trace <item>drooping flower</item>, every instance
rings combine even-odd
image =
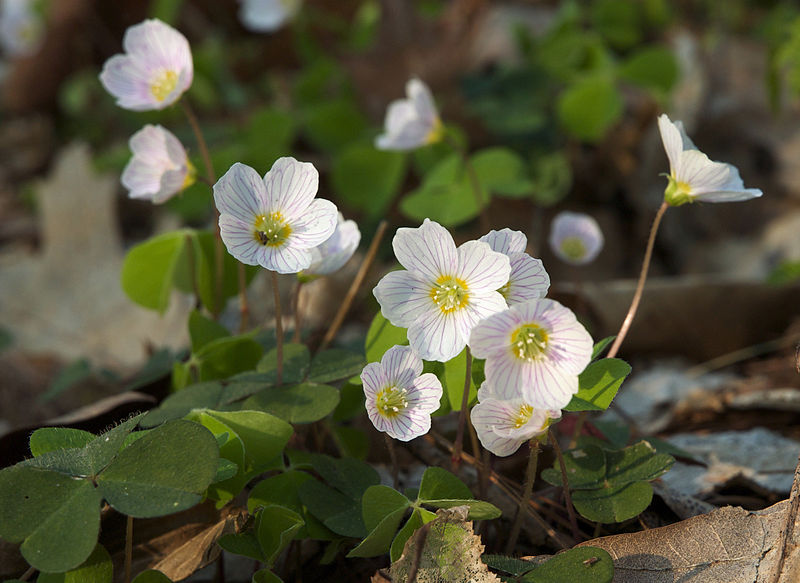
[[[220,212],[219,222],[222,239],[231,255],[247,265],[258,265],[279,273],[296,273],[310,267],[312,258],[311,249],[321,244],[331,236],[336,228],[337,208],[331,201],[315,198],[318,188],[318,172],[312,164],[300,162],[289,156],[277,160],[263,178],[252,168],[240,163],[235,163],[213,187],[215,204]]]
[[[538,409],[560,410],[566,406],[578,389],[578,376],[590,362],[593,344],[591,336],[577,320],[573,312],[554,300],[540,299],[515,305],[480,322],[472,331],[469,345],[475,357],[486,359],[485,368],[486,379],[500,399],[522,398],[525,402]]]
[[[105,62],[100,79],[107,91],[117,98],[117,106],[136,111],[159,110],[172,105],[191,85],[193,78],[193,63],[189,43],[181,33],[158,19],[151,19],[128,28],[123,39],[123,44],[126,54],[116,55]]]
[[[240,0],[241,5],[239,16],[244,27],[253,32],[274,32],[296,17],[302,4],[302,0]]]
[[[342,214],[338,213],[337,225],[333,234],[324,242],[311,250],[312,257],[310,266],[304,270],[301,275],[305,278],[325,275],[335,272],[344,266],[357,249],[360,242],[361,235],[357,225],[354,220],[345,220]]]
[[[421,80],[415,78],[408,81],[406,85],[407,99],[394,100],[388,107],[384,124],[384,133],[376,138],[375,144],[378,149],[387,150],[412,150],[421,146],[437,142],[442,139],[444,129],[436,109],[430,90]]]
[[[0,4],[0,46],[9,56],[16,57],[34,54],[40,48],[44,35],[44,25],[41,15],[33,5],[33,0],[3,0]]]
[[[736,167],[730,164],[710,160],[707,155],[698,150],[686,133],[680,121],[673,123],[665,113],[658,118],[659,129],[670,164],[669,182],[665,192],[665,201],[672,207],[695,201],[712,202],[724,202],[741,201],[763,196],[761,189],[746,189]]]
[[[552,220],[549,243],[554,253],[565,262],[577,265],[587,264],[595,259],[604,246],[604,236],[596,220],[588,214],[563,211]]]
[[[170,132],[159,125],[147,125],[131,137],[129,143],[133,156],[122,173],[121,182],[129,191],[129,198],[145,199],[157,204],[164,202],[193,183],[196,175],[196,170],[187,157],[186,152],[179,140]]]
[[[497,290],[509,280],[510,264],[507,256],[493,251],[486,242],[468,241],[457,248],[450,233],[438,223],[426,219],[420,228],[399,228],[393,240],[393,248],[398,261],[406,270],[390,272],[381,279],[373,291],[381,307],[382,314],[395,326],[408,328],[408,337],[410,344],[422,359],[445,362],[458,355],[465,347],[471,331],[479,321],[506,308],[506,302]]]
[[[513,454],[522,444],[536,436],[546,432],[551,422],[561,417],[561,411],[537,409],[520,397],[504,399],[495,394],[488,383],[484,382],[478,391],[478,402],[471,411],[471,420],[482,445],[497,456],[507,456]]]
[[[549,289],[550,279],[540,260],[532,257],[525,252],[527,244],[527,237],[521,232],[505,228],[499,231],[492,230],[478,240],[488,243],[493,250],[507,255],[510,259],[511,271],[508,282],[499,291],[506,300],[509,306],[530,300],[544,297]]]
[[[395,346],[388,350],[383,356],[380,363],[371,363],[366,365],[361,374],[366,401],[365,405],[369,417],[376,429],[386,433],[392,438],[407,441],[427,433],[431,425],[430,414],[438,408],[443,391],[442,386],[436,375],[429,373],[422,374],[424,364],[409,346]]]

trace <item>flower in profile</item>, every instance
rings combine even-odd
[[[263,178],[252,168],[240,163],[235,163],[213,187],[215,204],[220,212],[219,224],[222,239],[231,255],[247,265],[258,265],[279,273],[296,273],[310,267],[312,258],[312,249],[327,240],[335,231],[338,211],[333,203],[323,199],[315,199],[318,188],[318,172],[312,164],[300,162],[290,157],[279,158]]]
[[[300,9],[302,0],[240,0],[241,5],[239,16],[244,27],[253,32],[274,32],[295,18]]]
[[[549,242],[552,250],[563,261],[576,265],[586,264],[594,260],[602,249],[604,242],[604,236],[596,220],[588,214],[563,211],[552,220]]]
[[[344,266],[357,249],[360,242],[361,235],[357,225],[354,220],[345,220],[342,214],[338,213],[337,225],[333,234],[324,242],[311,250],[312,257],[310,266],[299,275],[307,279],[332,273]]]
[[[395,345],[384,354],[380,363],[371,363],[366,365],[361,374],[366,401],[365,405],[369,417],[376,429],[386,433],[392,438],[407,441],[427,433],[431,425],[430,414],[438,408],[443,391],[442,386],[436,375],[429,373],[422,374],[423,362],[410,347]]]
[[[549,410],[562,410],[578,390],[578,376],[590,362],[593,345],[592,338],[570,310],[554,300],[540,299],[512,306],[481,321],[472,331],[469,344],[475,357],[486,359],[485,370],[486,380],[500,399],[520,398],[535,408]]]
[[[729,164],[710,160],[707,155],[698,150],[686,133],[680,121],[673,123],[665,113],[658,118],[659,129],[670,164],[669,182],[665,192],[665,201],[672,207],[695,201],[712,202],[729,202],[746,200],[762,196],[761,189],[746,189],[736,167]]]
[[[540,260],[532,257],[525,252],[527,245],[527,237],[521,232],[505,228],[499,231],[492,230],[478,240],[489,244],[493,251],[499,252],[508,256],[510,260],[511,271],[508,282],[498,290],[503,296],[509,306],[530,300],[544,297],[549,289],[550,279]]]
[[[471,420],[482,445],[497,456],[507,456],[513,454],[525,442],[546,432],[551,422],[561,417],[561,411],[537,409],[519,397],[504,399],[495,394],[488,383],[484,382],[478,392],[478,402],[471,411]]]
[[[0,4],[0,45],[5,53],[13,57],[25,56],[33,54],[39,49],[43,40],[44,32],[44,24],[40,13],[35,9],[33,0],[2,0]]]
[[[129,191],[129,198],[145,199],[157,204],[162,203],[195,182],[196,172],[179,140],[170,132],[159,125],[147,125],[131,137],[129,143],[133,156],[122,173],[121,182]]]
[[[393,248],[398,261],[406,270],[390,272],[379,281],[373,292],[381,307],[382,314],[395,326],[407,328],[410,346],[424,359],[445,362],[458,355],[465,347],[471,331],[478,322],[491,315],[506,308],[506,302],[497,290],[509,280],[510,264],[507,256],[493,251],[486,242],[468,241],[457,248],[450,233],[438,223],[426,219],[420,228],[399,228],[393,240]]]
[[[443,136],[444,128],[436,109],[430,90],[421,80],[415,78],[408,81],[406,85],[407,99],[393,101],[388,107],[384,124],[384,133],[376,138],[375,144],[378,149],[385,150],[410,150],[440,141]]]
[[[190,87],[193,77],[193,63],[189,43],[181,33],[158,19],[151,19],[128,28],[123,39],[123,44],[126,54],[112,56],[104,65],[100,79],[107,91],[117,98],[117,105],[126,109],[137,111],[160,110],[174,103]]]

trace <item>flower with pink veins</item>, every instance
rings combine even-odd
[[[186,152],[179,140],[170,132],[159,125],[147,125],[131,137],[129,143],[133,156],[122,173],[121,182],[129,191],[129,198],[149,200],[156,204],[163,203],[195,182],[196,170],[187,157]]]
[[[493,250],[507,255],[510,259],[511,271],[508,282],[498,290],[506,300],[509,306],[527,301],[531,299],[538,299],[546,296],[550,283],[550,279],[542,264],[541,260],[534,258],[525,252],[527,245],[527,237],[521,232],[505,228],[499,231],[492,230],[478,240],[488,243]]]

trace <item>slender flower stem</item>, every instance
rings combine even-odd
[[[576,542],[582,538],[577,523],[577,519],[571,497],[567,473],[565,464],[562,452],[556,436],[554,432],[550,431],[548,436],[559,464],[562,477],[562,487],[564,495],[566,507],[573,535]]]
[[[467,421],[467,411],[469,399],[469,392],[471,381],[472,355],[468,345],[465,349],[466,353],[466,367],[464,387],[459,418],[456,438],[453,449],[451,461],[453,470],[457,470],[461,460],[461,454],[463,447],[464,428]],[[479,455],[477,451],[473,453],[476,458]]]
[[[25,582],[29,580],[37,570],[36,568],[32,567],[31,567],[18,579],[21,581]]]
[[[302,295],[303,281],[298,280],[294,287],[293,298],[292,305],[293,303],[294,323],[294,330],[292,340],[293,343],[299,343],[301,339],[301,307],[300,303]]]
[[[323,340],[318,350],[321,351],[327,347],[336,335],[343,322],[346,315],[377,253],[378,248],[388,226],[387,220],[382,220],[378,226],[377,230],[371,242],[366,255],[358,271]]]
[[[636,314],[642,295],[650,264],[656,236],[660,223],[669,206],[667,202],[663,202],[658,210],[651,229],[648,241],[641,271],[632,302],[629,308],[622,325],[607,355],[607,358],[613,358],[617,353],[622,343],[626,336]]]
[[[384,433],[384,437],[389,454],[392,467],[392,471],[393,487],[398,490],[399,486],[399,467],[394,441],[389,435]]]
[[[477,207],[479,211],[479,218],[481,230],[488,232],[490,228],[490,224],[487,212],[484,203],[481,185],[476,172],[465,150],[452,136],[445,132],[444,135],[444,140],[460,157],[468,176],[472,190],[476,200]]]
[[[133,516],[127,516],[126,527],[125,551],[124,578],[125,583],[130,583],[131,579],[132,557],[133,535]]]
[[[195,259],[195,253],[193,235],[191,234],[186,234],[187,256],[187,260],[189,275],[188,273],[192,286],[192,290],[195,297],[195,309],[199,308],[202,303],[197,281]]]
[[[283,332],[282,315],[280,299],[278,275],[276,271],[270,271],[274,296],[275,312],[275,319],[277,359],[276,386],[282,385],[283,361]]]
[[[527,468],[522,496],[520,502],[505,549],[505,554],[509,555],[513,552],[521,529],[525,508],[529,503],[535,480],[537,471],[538,457],[540,449],[538,438],[534,437],[530,442],[531,451]]]
[[[238,262],[238,281],[240,305],[240,321],[239,330],[240,334],[245,333],[249,325],[248,319],[249,317],[249,305],[246,292],[247,283],[246,274],[246,269],[244,263]]]

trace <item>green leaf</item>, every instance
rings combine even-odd
[[[604,358],[590,364],[579,376],[579,389],[565,409],[569,411],[580,411],[589,410],[600,411],[608,408],[624,380],[631,371],[630,365],[620,359],[612,358]]]
[[[286,384],[302,382],[308,372],[310,365],[310,353],[307,347],[302,344],[294,344],[290,343],[283,346],[283,369],[282,382]],[[255,367],[257,372],[269,375],[271,379],[275,379],[277,370],[277,349],[272,349],[264,355]]]
[[[204,410],[195,410],[186,417],[204,426],[213,434],[218,443],[220,459],[215,477],[206,494],[210,498],[224,503],[230,500],[241,491],[249,479],[246,473],[247,468],[244,444],[234,430],[221,421],[209,415]]]
[[[260,269],[258,266],[243,265],[226,251],[223,252],[222,275],[222,282],[220,286],[222,304],[217,303],[216,262],[216,235],[210,231],[191,231],[192,250],[194,254],[196,286],[203,304],[211,313],[219,313],[223,309],[225,301],[239,293],[239,271],[242,267],[245,271],[245,279],[248,284]],[[187,288],[186,282],[190,280],[188,276],[188,262],[185,260],[181,268],[184,272],[182,289],[186,292],[194,292],[190,282]],[[177,278],[176,284],[180,283],[181,278]]]
[[[264,562],[271,566],[280,553],[294,538],[296,534],[303,526],[304,522],[300,515],[290,509],[273,504],[263,508],[258,514],[256,518],[255,533],[263,554]]]
[[[332,417],[333,421],[339,422],[348,420],[363,414],[365,405],[365,397],[362,385],[351,382],[346,382],[340,390],[340,401],[333,413]]]
[[[606,464],[604,451],[596,446],[589,445],[566,451],[563,455],[570,490],[601,487],[606,476]],[[562,475],[557,462],[553,468],[545,469],[540,476],[551,485],[562,486]]]
[[[491,503],[470,498],[471,499],[430,499],[422,500],[423,503],[434,508],[451,508],[459,506],[469,506],[469,511],[468,518],[471,520],[487,520],[497,518],[502,515],[502,511]]]
[[[225,534],[220,537],[217,542],[222,549],[231,553],[251,558],[257,561],[264,561],[263,553],[256,535],[253,531],[245,531],[247,532]]]
[[[233,430],[237,434],[244,444],[247,463],[255,468],[268,466],[283,450],[293,432],[292,426],[280,419],[264,411],[205,411],[208,415],[222,422]]]
[[[666,453],[659,454],[648,441],[641,441],[635,444],[618,451],[605,451],[607,480],[610,485],[619,486],[642,480],[652,480],[667,472],[676,460]]]
[[[625,49],[630,48],[640,43],[643,29],[639,10],[638,3],[631,0],[596,0],[592,5],[592,17],[594,28],[614,47],[618,49]]]
[[[85,358],[81,358],[69,364],[61,370],[50,384],[46,392],[40,396],[40,401],[45,402],[50,401],[75,385],[92,377],[92,370],[89,361]]]
[[[501,555],[491,555],[485,554],[481,557],[483,562],[491,568],[517,577],[535,568],[536,564],[530,561],[515,558]]]
[[[217,471],[211,485],[228,480],[236,476],[239,471],[239,466],[235,463],[225,458],[220,457],[218,463]]]
[[[370,440],[366,432],[362,429],[336,424],[331,427],[337,445],[342,455],[345,456],[363,460],[367,457],[370,447]]]
[[[362,542],[347,554],[347,557],[372,557],[380,555],[388,551],[395,536],[398,528],[406,511],[406,507],[396,509],[382,519]]]
[[[365,462],[352,458],[335,458],[325,455],[313,454],[310,459],[314,469],[327,483],[351,498],[360,502],[364,493],[369,487],[380,483],[380,476],[373,467]]]
[[[386,351],[394,345],[408,345],[407,329],[393,326],[379,311],[374,317],[368,330],[365,343],[366,358],[367,362],[379,362]]]
[[[252,114],[247,121],[243,138],[246,154],[244,162],[252,167],[257,169],[261,175],[271,168],[275,161],[289,151],[296,134],[296,128],[295,117],[289,113],[272,107],[266,107]]]
[[[199,380],[204,381],[223,379],[238,373],[250,370],[256,367],[262,356],[263,349],[258,343],[248,336],[221,337],[204,345],[197,353],[193,355],[192,360],[198,368]]]
[[[442,382],[443,388],[449,400],[452,411],[460,411],[463,398],[466,376],[467,352],[466,347],[461,353],[452,359],[444,363],[444,374],[440,378]],[[468,405],[474,402],[477,397],[477,389],[471,377],[470,378]]]
[[[602,75],[588,77],[578,81],[563,92],[558,98],[557,109],[559,120],[567,132],[580,139],[590,142],[595,142],[601,139],[609,128],[619,120],[623,111],[622,99],[618,90],[611,79]]]
[[[605,550],[594,547],[584,546],[565,551],[526,572],[521,581],[527,583],[551,583],[557,581],[567,581],[571,583],[611,583],[614,573],[613,559]]]
[[[572,498],[575,508],[581,515],[590,520],[607,524],[621,522],[635,517],[647,508],[652,500],[653,490],[650,482],[635,482],[619,486],[588,490],[578,490],[572,493]]]
[[[339,401],[339,391],[329,385],[310,383],[303,383],[294,385],[283,385],[279,387],[271,387],[254,395],[246,400],[243,404],[244,408],[264,411],[293,424],[311,423],[322,419],[334,410]]]
[[[144,307],[163,313],[167,308],[177,269],[186,248],[186,239],[192,233],[188,230],[181,230],[164,234],[150,239],[133,247],[126,256],[122,267],[121,280],[122,288],[132,301]]]
[[[277,575],[273,572],[267,569],[261,569],[254,573],[250,583],[283,583],[283,580]]]
[[[226,328],[217,322],[203,315],[198,310],[193,310],[189,316],[188,324],[191,343],[192,352],[196,353],[212,341],[231,336]]]
[[[113,575],[113,566],[111,557],[106,549],[98,543],[88,558],[79,566],[66,572],[56,573],[40,573],[36,583],[112,583]]]
[[[566,154],[560,151],[555,151],[537,156],[533,163],[531,172],[532,190],[532,200],[540,206],[549,207],[561,202],[568,194],[572,186],[573,178],[571,164]]]
[[[616,339],[616,335],[612,335],[602,339],[594,344],[592,352],[591,360],[594,361],[603,353],[604,349]]]
[[[336,348],[323,351],[315,355],[312,361],[308,377],[309,381],[315,383],[325,383],[349,378],[360,373],[366,363],[363,354],[341,349]]]
[[[364,526],[358,502],[316,480],[311,480],[301,484],[298,493],[303,504],[313,516],[319,519],[328,528],[339,535],[357,538],[361,538],[367,535],[367,531]]]
[[[618,69],[618,73],[621,78],[633,83],[661,94],[668,94],[677,80],[679,72],[675,58],[669,49],[661,47],[646,47],[639,50],[629,57]]]
[[[436,514],[423,508],[415,508],[411,516],[397,533],[390,547],[390,559],[393,563],[398,560],[403,552],[406,541],[411,537],[416,530],[425,524],[436,518]]]
[[[421,501],[449,499],[472,500],[474,497],[468,487],[457,477],[451,473],[439,467],[429,467],[425,471],[421,480],[418,498]]]
[[[304,135],[315,148],[324,152],[333,153],[339,151],[348,144],[356,140],[363,134],[367,127],[367,123],[364,117],[350,100],[340,99],[317,103],[307,108],[304,112]]]
[[[483,188],[494,194],[514,198],[524,198],[530,195],[533,189],[533,184],[526,175],[524,162],[518,154],[509,148],[499,147],[493,147],[480,150],[472,155],[470,160],[479,181]]]
[[[215,438],[206,428],[188,421],[176,420],[167,423],[153,430],[119,453],[116,458],[97,478],[98,486],[107,502],[118,511],[134,517],[154,517],[181,511],[197,504],[202,498],[202,494],[216,476],[219,449]]]
[[[333,160],[330,177],[334,193],[350,207],[363,212],[370,217],[379,217],[385,214],[399,190],[406,172],[406,157],[403,153],[382,151],[375,148],[373,144],[358,142],[349,145],[337,153]]]
[[[396,510],[409,507],[410,501],[401,493],[387,486],[381,485],[372,485],[364,493],[362,499],[362,515],[364,524],[368,531],[371,531],[377,527],[381,520]]]
[[[38,456],[45,453],[62,449],[81,448],[85,446],[90,442],[95,439],[96,436],[89,432],[78,429],[58,427],[46,427],[35,430],[30,437],[30,448],[32,456]]]
[[[767,282],[771,285],[784,285],[792,283],[800,279],[800,261],[790,261],[786,260],[779,264],[767,277]],[[800,77],[800,68],[798,68],[798,74]]]
[[[173,583],[170,579],[160,571],[152,569],[147,570],[142,572],[133,579],[132,583]]]
[[[23,556],[31,566],[46,572],[62,572],[75,568],[88,558],[96,545],[100,522],[100,495],[89,481],[73,479],[60,473],[18,464],[0,471],[0,537],[12,543],[22,542],[20,549]]]
[[[194,409],[218,409],[220,404],[225,403],[226,388],[219,382],[204,382],[189,386],[170,395],[163,401],[159,407],[148,412],[141,423],[141,427],[154,427],[170,420],[182,418]]]

